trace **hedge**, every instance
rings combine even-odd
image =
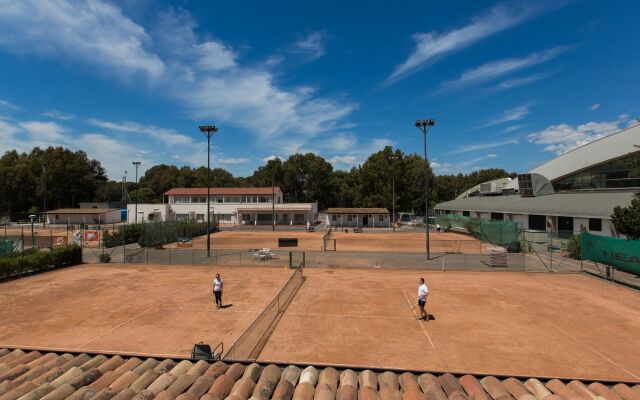
[[[0,278],[5,278],[22,275],[22,274],[49,269],[55,267],[76,265],[82,263],[82,250],[80,246],[74,245],[33,252],[17,253],[13,256],[0,259]]]

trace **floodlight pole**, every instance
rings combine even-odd
[[[200,131],[207,137],[207,152],[208,156],[207,165],[207,223],[207,257],[210,257],[211,244],[210,235],[210,195],[210,144],[211,138],[219,129],[213,125],[204,125],[199,127]]]
[[[276,220],[275,211],[275,181],[273,178],[272,183],[272,231],[275,231]]]
[[[138,171],[139,165],[142,163],[139,161],[135,161],[131,163],[135,166],[136,173],[135,171],[135,175],[136,190],[135,207],[135,224],[137,224],[137,220],[138,212],[137,208],[138,206],[138,199],[139,195],[138,184]]]
[[[425,184],[425,214],[426,236],[426,256],[427,260],[430,260],[430,249],[429,234],[428,195],[429,186],[428,177],[427,143],[426,138],[428,128],[435,125],[435,119],[429,119],[427,120],[420,120],[416,121],[415,126],[423,132],[424,144],[424,162]]]

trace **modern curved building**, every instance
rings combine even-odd
[[[640,191],[640,124],[580,146],[542,164],[525,174],[519,175],[517,179],[506,178],[484,183],[468,190],[456,199],[438,204],[435,208],[437,213],[458,214],[467,216],[520,222],[524,230],[555,232],[562,234],[579,233],[583,228],[591,233],[610,236],[619,236],[610,220],[615,206],[627,207]]]

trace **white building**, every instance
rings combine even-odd
[[[63,225],[72,224],[109,224],[121,222],[121,210],[117,209],[108,209],[98,208],[82,209],[79,208],[75,209],[59,209],[46,212],[47,224],[65,224]]]
[[[308,221],[314,222],[317,218],[317,203],[283,203],[283,194],[279,187],[260,187],[256,188],[210,188],[210,206],[211,220],[224,224],[263,225],[271,225],[275,214],[276,225],[304,225]],[[173,188],[165,193],[166,203],[160,204],[137,204],[137,222],[160,220],[190,220],[206,221],[207,205],[207,188]],[[129,224],[135,222],[136,204],[127,204]]]
[[[391,222],[388,209],[384,208],[329,208],[326,212],[326,226],[343,227],[361,227],[382,228],[382,227],[389,228]]]
[[[456,199],[438,204],[435,208],[438,213],[453,214],[490,219],[518,221],[525,230],[532,231],[578,234],[584,227],[589,233],[610,236],[619,236],[610,220],[615,206],[627,207],[640,191],[640,125],[607,136],[565,153],[512,180],[507,178],[485,183],[468,190]]]

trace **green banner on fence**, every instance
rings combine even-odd
[[[640,241],[636,240],[628,240],[592,235],[588,233],[581,233],[582,243],[582,255],[583,259],[598,262],[615,267],[623,271],[640,275]]]

